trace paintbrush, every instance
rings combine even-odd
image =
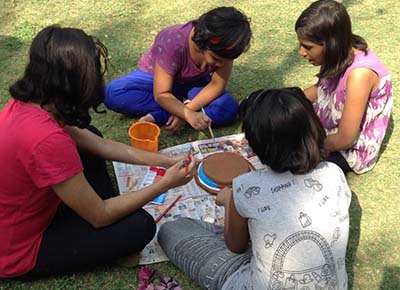
[[[174,201],[165,209],[167,210],[165,210],[156,218],[155,223],[158,223],[165,215],[166,214],[170,211],[175,204],[181,199],[183,195],[181,194],[182,195],[178,195]]]
[[[215,143],[215,137],[211,127],[211,122],[208,126],[208,129],[211,136],[213,140],[213,143]],[[202,112],[203,112],[203,114],[207,116],[203,107],[202,103],[200,103],[200,107]]]

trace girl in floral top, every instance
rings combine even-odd
[[[393,95],[391,78],[390,74],[382,62],[370,50],[365,40],[361,37],[352,33],[350,17],[342,4],[332,0],[321,0],[312,3],[307,9],[302,12],[295,25],[295,29],[300,46],[298,53],[315,66],[321,66],[318,75],[318,83],[304,90],[305,96],[314,103],[314,109],[321,120],[328,135],[324,144],[326,150],[330,153],[328,160],[339,165],[345,173],[351,171],[360,174],[372,169],[378,158],[379,152],[389,121],[393,104]]]

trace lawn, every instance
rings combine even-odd
[[[148,48],[157,32],[164,27],[193,19],[213,7],[226,5],[235,6],[243,11],[250,17],[254,36],[250,50],[235,61],[234,70],[227,88],[239,101],[253,90],[266,87],[299,86],[303,88],[315,82],[316,69],[304,61],[297,53],[298,46],[293,27],[299,14],[312,1],[298,0],[231,1],[135,0],[0,0],[0,109],[9,99],[8,88],[23,72],[30,43],[35,34],[44,27],[51,24],[78,27],[96,36],[108,46],[113,64],[106,79],[110,80],[134,69],[140,55]],[[349,174],[348,178],[353,194],[350,216],[351,228],[347,265],[352,289],[373,290],[389,290],[400,289],[400,225],[398,213],[400,209],[400,150],[400,136],[396,126],[400,116],[400,101],[396,98],[393,115],[380,160],[374,170],[360,176]],[[399,49],[400,45],[400,21],[400,3],[396,0],[343,0],[352,18],[354,32],[366,38],[373,51],[381,58],[391,72],[396,94],[400,81]],[[99,267],[88,273],[48,279],[31,283],[0,281],[0,289],[137,289],[137,270],[111,266]],[[134,120],[109,111],[105,114],[93,116],[94,125],[101,129],[106,137],[128,143],[127,129]],[[162,130],[160,144],[161,148],[207,137],[207,132],[196,132],[188,128],[175,134]],[[152,265],[163,273],[174,277],[185,290],[199,289],[190,279],[169,263]],[[241,132],[241,125],[238,121],[230,126],[215,129],[215,135],[220,136]]]

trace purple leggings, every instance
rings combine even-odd
[[[154,98],[153,91],[153,86],[154,80],[153,75],[138,69],[128,74],[114,80],[109,83],[106,87],[104,104],[110,109],[117,112],[131,116],[143,115],[149,113],[153,116],[157,124],[160,126],[164,125],[168,120],[170,113],[161,108]],[[238,110],[238,105],[234,98],[225,90],[221,95],[204,108],[207,116],[211,118],[213,126],[223,125],[231,122],[235,120]],[[172,93],[181,101],[185,98],[192,99],[210,82],[211,78],[209,75],[197,81],[189,84],[174,83]]]

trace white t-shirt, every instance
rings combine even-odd
[[[322,162],[312,172],[302,175],[294,175],[290,172],[276,173],[271,170],[263,171],[254,171],[240,176],[233,181],[233,196],[235,205],[240,215],[248,219],[248,224],[252,250],[253,254],[250,263],[241,266],[224,284],[223,290],[245,289],[252,290],[270,289],[277,290],[309,290],[314,289],[347,290],[347,275],[345,265],[345,258],[349,229],[349,216],[348,211],[351,199],[351,193],[343,173],[334,163]]]

